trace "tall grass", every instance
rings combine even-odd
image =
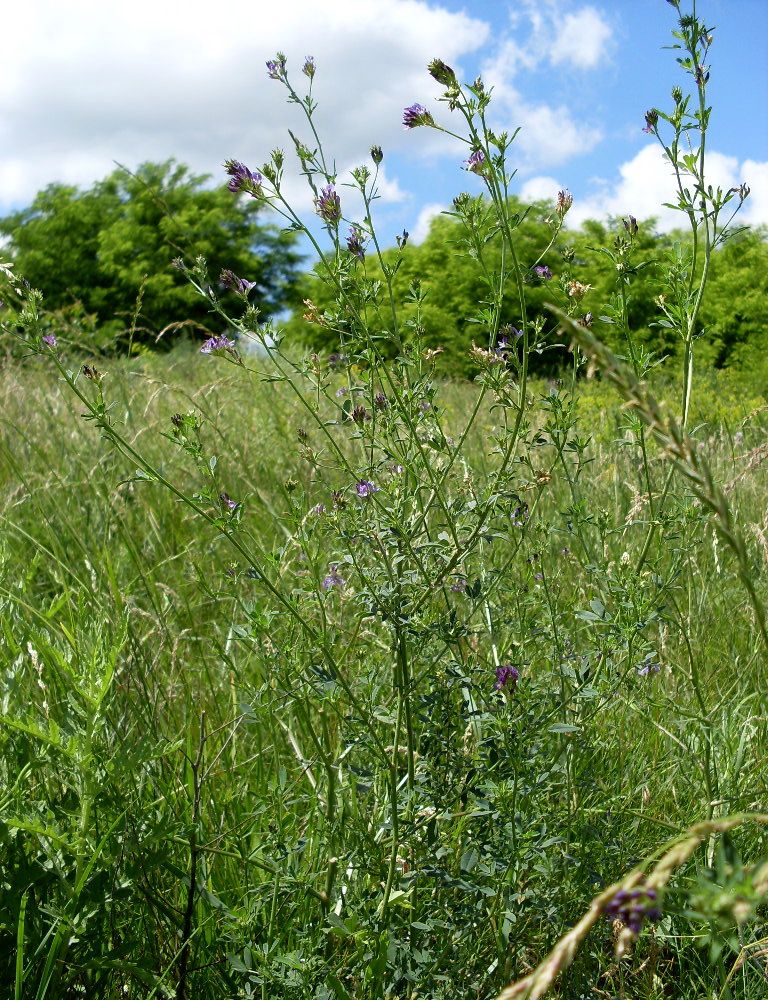
[[[429,68],[464,121],[470,168],[487,182],[487,201],[458,198],[455,208],[488,286],[488,302],[478,304],[475,383],[440,383],[418,325],[424,290],[413,286],[405,325],[372,222],[376,169],[353,172],[365,213],[345,240],[338,197],[323,152],[295,146],[333,251],[326,251],[280,194],[284,155],[276,151],[260,173],[227,160],[231,191],[265,198],[317,242],[320,274],[336,292],[337,312],[309,316],[337,332],[344,353],[328,359],[283,351],[279,330],[261,324],[237,275],[221,276],[245,300],[242,317],[226,317],[201,261],[178,264],[229,327],[199,353],[130,361],[80,359],[77,344],[42,334],[39,297],[22,289],[18,322],[30,356],[2,371],[0,624],[4,638],[0,805],[0,978],[13,1000],[71,997],[314,997],[318,1000],[519,996],[727,997],[763,997],[766,785],[764,413],[759,400],[721,397],[709,414],[696,397],[695,328],[711,250],[728,236],[718,216],[739,193],[707,191],[701,158],[684,160],[679,137],[704,122],[676,92],[674,114],[647,113],[649,131],[666,121],[674,133],[666,148],[677,170],[695,177],[680,206],[697,229],[693,260],[665,262],[662,315],[684,342],[684,368],[659,385],[663,408],[645,384],[656,364],[636,346],[625,308],[635,260],[636,219],[624,220],[614,245],[618,292],[605,313],[626,337],[625,359],[606,351],[580,304],[586,289],[563,265],[558,320],[575,344],[573,368],[558,383],[540,384],[529,371],[531,353],[547,346],[524,298],[538,262],[518,260],[508,194],[510,139],[488,129],[483,83],[464,88],[438,59]],[[700,61],[710,36],[694,16],[679,21],[699,102],[707,92]],[[314,129],[312,95],[298,96],[281,55],[267,65]],[[519,328],[499,325],[505,288],[518,298]],[[414,104],[405,123],[437,128],[432,115]],[[570,203],[563,191],[553,215],[553,243]]]

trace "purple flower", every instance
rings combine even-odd
[[[374,493],[379,491],[379,488],[373,482],[362,480],[356,483],[356,491],[359,498],[368,498]]]
[[[343,495],[341,491],[333,491],[332,494],[333,506],[335,510],[341,510],[347,507],[347,502]]]
[[[57,347],[57,340],[55,334],[47,334],[42,337],[42,343],[51,348]]]
[[[377,409],[381,411],[386,410],[388,406],[388,402],[386,397],[383,392],[377,392],[374,398],[374,404]]]
[[[636,218],[630,214],[627,219],[623,220],[623,224],[626,232],[633,237],[637,235],[639,227]]]
[[[276,80],[280,80],[284,78],[285,74],[286,58],[283,54],[278,52],[274,60],[269,60],[266,64],[269,78]]]
[[[336,390],[336,397],[341,398],[345,397],[348,393],[348,387],[343,386]]]
[[[205,341],[200,350],[200,353],[220,355],[234,348],[235,344],[234,340],[230,340],[224,335],[214,336]]]
[[[483,151],[478,149],[473,152],[465,162],[465,168],[469,171],[481,176],[483,176],[486,168],[485,163],[485,155]]]
[[[641,886],[630,890],[622,889],[617,892],[605,908],[606,916],[619,918],[634,935],[638,935],[646,918],[653,923],[661,918],[662,912],[657,890],[652,887]]]
[[[361,405],[357,405],[351,412],[351,418],[356,424],[361,425],[366,421],[371,419],[365,407]]]
[[[641,130],[645,133],[650,134],[654,132],[658,123],[658,111],[651,109],[645,113],[646,126]]]
[[[364,248],[362,243],[363,235],[362,230],[356,226],[352,226],[346,242],[348,251],[360,260],[364,260]]]
[[[519,676],[519,670],[511,665],[504,665],[496,668],[496,682],[494,686],[494,690],[506,689],[509,683],[509,690],[514,692]]]
[[[313,56],[307,56],[301,71],[310,79],[314,77],[316,70],[315,60]]]
[[[311,512],[316,516],[320,516],[326,513],[326,508],[324,504],[320,503],[313,507]]]
[[[224,286],[244,298],[247,298],[248,293],[256,286],[257,282],[251,282],[241,278],[236,275],[230,270],[223,270],[220,276],[220,280]]]
[[[344,578],[338,573],[336,564],[331,564],[329,567],[329,574],[322,580],[322,585],[325,590],[329,590],[336,586],[344,586],[345,582]]]
[[[434,126],[434,120],[430,112],[425,109],[422,105],[416,103],[404,110],[403,119],[403,126],[409,129],[425,125]]]
[[[538,278],[545,281],[548,281],[552,279],[552,273],[548,266],[544,265],[537,265],[534,270]]]
[[[231,179],[227,186],[229,191],[233,193],[248,193],[256,199],[262,196],[262,186],[263,178],[260,173],[251,171],[244,163],[234,160],[227,160],[224,164],[224,168]]]
[[[224,508],[233,513],[238,507],[239,503],[231,499],[227,492],[220,492],[219,498]]]
[[[467,580],[463,578],[460,578],[450,585],[450,592],[461,593],[465,593],[467,585]]]
[[[573,197],[567,188],[564,190],[559,190],[555,210],[557,215],[562,219],[567,213],[572,205],[573,201]]]
[[[315,205],[317,213],[328,225],[337,226],[341,218],[341,210],[340,199],[332,184],[328,184],[326,187],[321,189],[320,194],[315,200]]]

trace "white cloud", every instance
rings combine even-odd
[[[515,147],[523,154],[519,168],[523,174],[562,164],[577,155],[588,153],[602,140],[603,132],[597,125],[577,118],[572,109],[562,103],[555,105],[525,97],[514,81],[548,67],[570,66],[583,72],[602,65],[613,45],[613,32],[610,25],[593,6],[585,6],[566,12],[564,0],[525,0],[521,7],[510,12],[511,33],[501,37],[491,57],[485,60],[482,67],[482,78],[494,88],[493,128],[512,130],[510,123],[521,128]]]
[[[420,244],[427,237],[433,219],[440,215],[448,206],[444,204],[433,203],[425,205],[420,212],[415,225],[409,235],[411,243]]]
[[[556,29],[556,33],[549,52],[549,59],[554,64],[570,63],[578,69],[587,70],[600,65],[612,41],[612,31],[601,15],[594,7],[589,6],[560,18]]]
[[[305,54],[314,54],[318,68],[313,92],[319,103],[318,127],[339,163],[362,162],[373,142],[392,153],[407,143],[401,121],[402,109],[436,86],[425,79],[425,65],[438,53],[459,70],[461,59],[485,43],[489,27],[483,21],[417,0],[337,0],[325,6],[308,0],[258,6],[250,17],[245,10],[213,10],[206,0],[133,0],[129,5],[90,0],[38,0],[28,5],[13,5],[4,17],[4,36],[18,41],[6,48],[0,70],[0,208],[27,200],[50,181],[87,184],[113,170],[115,159],[134,169],[139,162],[177,157],[197,171],[221,174],[220,164],[228,156],[258,165],[274,146],[286,146],[285,124],[308,141],[311,136],[298,107],[286,107],[286,92],[278,82],[267,79],[263,63],[279,49],[287,54],[294,81],[301,94],[307,81],[299,72]]]
[[[526,181],[522,186],[519,193],[520,199],[524,202],[530,202],[542,200],[547,200],[556,201],[558,192],[564,188],[554,178],[547,176],[535,176]]]
[[[626,216],[630,214],[639,219],[657,217],[659,229],[666,231],[687,226],[687,219],[681,212],[663,207],[664,203],[677,203],[676,182],[673,169],[661,150],[656,145],[647,145],[634,158],[620,165],[618,179],[611,181],[600,177],[592,181],[596,190],[585,197],[576,199],[567,219],[569,225],[576,226],[588,218],[603,219],[609,216]],[[712,150],[706,154],[705,185],[725,190],[738,186],[744,181],[752,186],[752,193],[738,219],[753,224],[768,223],[768,164],[748,160],[740,165],[737,158]],[[729,214],[727,208],[720,221],[726,222]]]

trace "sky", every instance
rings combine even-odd
[[[403,108],[418,101],[449,128],[458,122],[437,98],[442,88],[427,75],[426,63],[439,56],[466,82],[480,75],[494,90],[489,117],[495,129],[520,130],[509,155],[516,172],[512,191],[525,199],[554,198],[565,187],[575,196],[569,222],[613,216],[657,217],[660,229],[680,225],[680,215],[659,207],[672,198],[673,184],[656,139],[642,132],[647,108],[669,109],[671,86],[690,84],[669,50],[677,13],[666,0],[339,0],[214,5],[208,0],[26,0],[3,13],[4,52],[0,65],[0,215],[29,205],[37,191],[55,181],[87,187],[122,164],[132,170],[143,162],[176,159],[224,184],[223,160],[233,158],[258,169],[275,146],[292,151],[288,127],[309,144],[307,124],[280,84],[267,76],[265,62],[281,50],[298,91],[307,83],[300,70],[307,54],[317,62],[312,95],[318,103],[317,127],[343,184],[353,166],[370,162],[368,150],[375,143],[384,150],[375,220],[382,245],[390,245],[404,228],[415,242],[425,237],[430,221],[461,192],[480,193],[482,181],[462,168],[469,149],[459,141],[425,128],[406,130],[402,123]],[[698,13],[715,31],[709,60],[712,112],[707,182],[726,188],[747,182],[752,192],[743,209],[743,222],[768,225],[768,4],[763,0],[698,0]],[[299,210],[311,218],[312,202],[292,165],[284,187]],[[340,186],[345,217],[350,214],[344,188]]]

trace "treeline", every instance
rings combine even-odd
[[[171,160],[161,163],[145,163],[134,173],[120,168],[86,190],[55,183],[38,193],[29,207],[0,219],[0,236],[7,240],[2,256],[12,258],[16,270],[44,294],[44,306],[54,321],[91,335],[95,348],[124,350],[128,343],[164,350],[191,332],[203,336],[222,327],[220,318],[211,316],[209,306],[171,262],[180,257],[190,266],[199,254],[207,259],[211,285],[219,295],[230,295],[219,277],[226,268],[256,284],[250,298],[266,319],[295,305],[300,261],[296,235],[262,220],[263,205],[252,199],[235,199],[223,183],[211,188],[208,176],[192,174],[186,166]]]
[[[465,244],[463,223],[448,215],[434,218],[428,235],[421,244],[393,247],[383,252],[383,266],[390,271],[394,298],[400,309],[400,335],[408,341],[416,329],[426,348],[442,349],[440,359],[444,373],[461,378],[473,372],[469,354],[473,341],[488,347],[488,327],[481,315],[489,300],[489,284],[483,279],[483,269]],[[617,295],[619,277],[609,251],[628,234],[623,220],[585,222],[578,230],[562,230],[554,246],[539,260],[552,235],[553,204],[541,201],[529,206],[513,201],[510,208],[517,223],[517,252],[526,272],[529,323],[541,325],[544,349],[532,359],[532,370],[544,373],[556,371],[568,359],[565,346],[558,347],[554,324],[544,303],[566,304],[571,281],[589,288],[578,304],[579,315],[590,315],[595,332],[620,353],[625,346],[610,321],[606,304]],[[698,355],[700,361],[719,367],[730,365],[755,367],[768,348],[768,230],[761,228],[741,230],[713,253],[707,296],[700,313]],[[660,233],[652,220],[640,221],[633,239],[635,272],[628,276],[629,322],[639,344],[659,355],[675,355],[679,346],[659,320],[664,319],[655,299],[664,294],[661,264],[674,254],[685,265],[692,239],[679,233]],[[318,352],[339,352],[339,330],[354,343],[354,322],[347,316],[333,316],[332,295],[319,273],[306,280],[301,296],[316,308],[298,311],[288,325],[289,333]],[[387,344],[392,323],[382,266],[369,254],[362,263],[348,262],[348,266],[365,267],[368,280],[359,307]],[[501,324],[519,328],[520,316],[514,285],[508,280],[503,300]],[[502,268],[501,256],[494,252],[494,237],[489,233],[486,251],[493,282]],[[303,316],[321,317],[310,323]],[[344,266],[338,276],[344,281]]]
[[[199,254],[206,258],[212,289],[236,310],[242,306],[220,280],[225,269],[255,284],[249,298],[265,319],[291,317],[284,325],[291,339],[327,356],[355,346],[354,318],[334,313],[334,294],[319,274],[302,274],[297,235],[264,220],[264,204],[253,198],[234,198],[223,183],[211,188],[207,178],[172,160],[159,164],[146,163],[134,173],[120,168],[86,190],[54,183],[38,194],[29,207],[0,219],[0,235],[17,271],[42,292],[49,322],[70,328],[93,348],[122,351],[130,345],[162,350],[183,337],[221,333],[222,321],[171,262],[180,256],[190,265]],[[392,351],[392,315],[383,267],[389,272],[402,340],[419,337],[425,348],[440,349],[441,371],[453,377],[472,376],[471,344],[488,347],[489,283],[497,281],[503,265],[494,234],[488,231],[483,267],[467,245],[463,224],[453,216],[435,217],[427,237],[418,246],[402,237],[377,260],[368,245],[364,259],[342,248],[333,279],[344,283],[354,270],[365,270],[358,305],[371,329],[382,334],[382,351]],[[594,330],[618,352],[624,348],[605,307],[617,293],[619,277],[610,253],[617,240],[628,238],[623,220],[588,221],[576,230],[563,230],[545,257],[538,256],[551,240],[554,205],[542,201],[527,206],[513,199],[509,204],[516,227],[517,256],[526,269],[528,321],[539,326],[541,350],[530,359],[533,372],[552,373],[568,361],[567,349],[557,339],[545,302],[566,304],[571,281],[588,289],[577,305],[581,315],[591,314]],[[713,253],[709,285],[701,311],[697,357],[705,364],[743,368],[768,385],[768,311],[768,229],[740,230]],[[675,355],[679,346],[662,324],[656,299],[664,294],[661,264],[675,254],[684,265],[692,237],[658,232],[652,220],[640,221],[633,237],[635,270],[627,280],[629,321],[638,343],[659,355]],[[502,299],[501,326],[519,327],[522,320],[511,280]]]

